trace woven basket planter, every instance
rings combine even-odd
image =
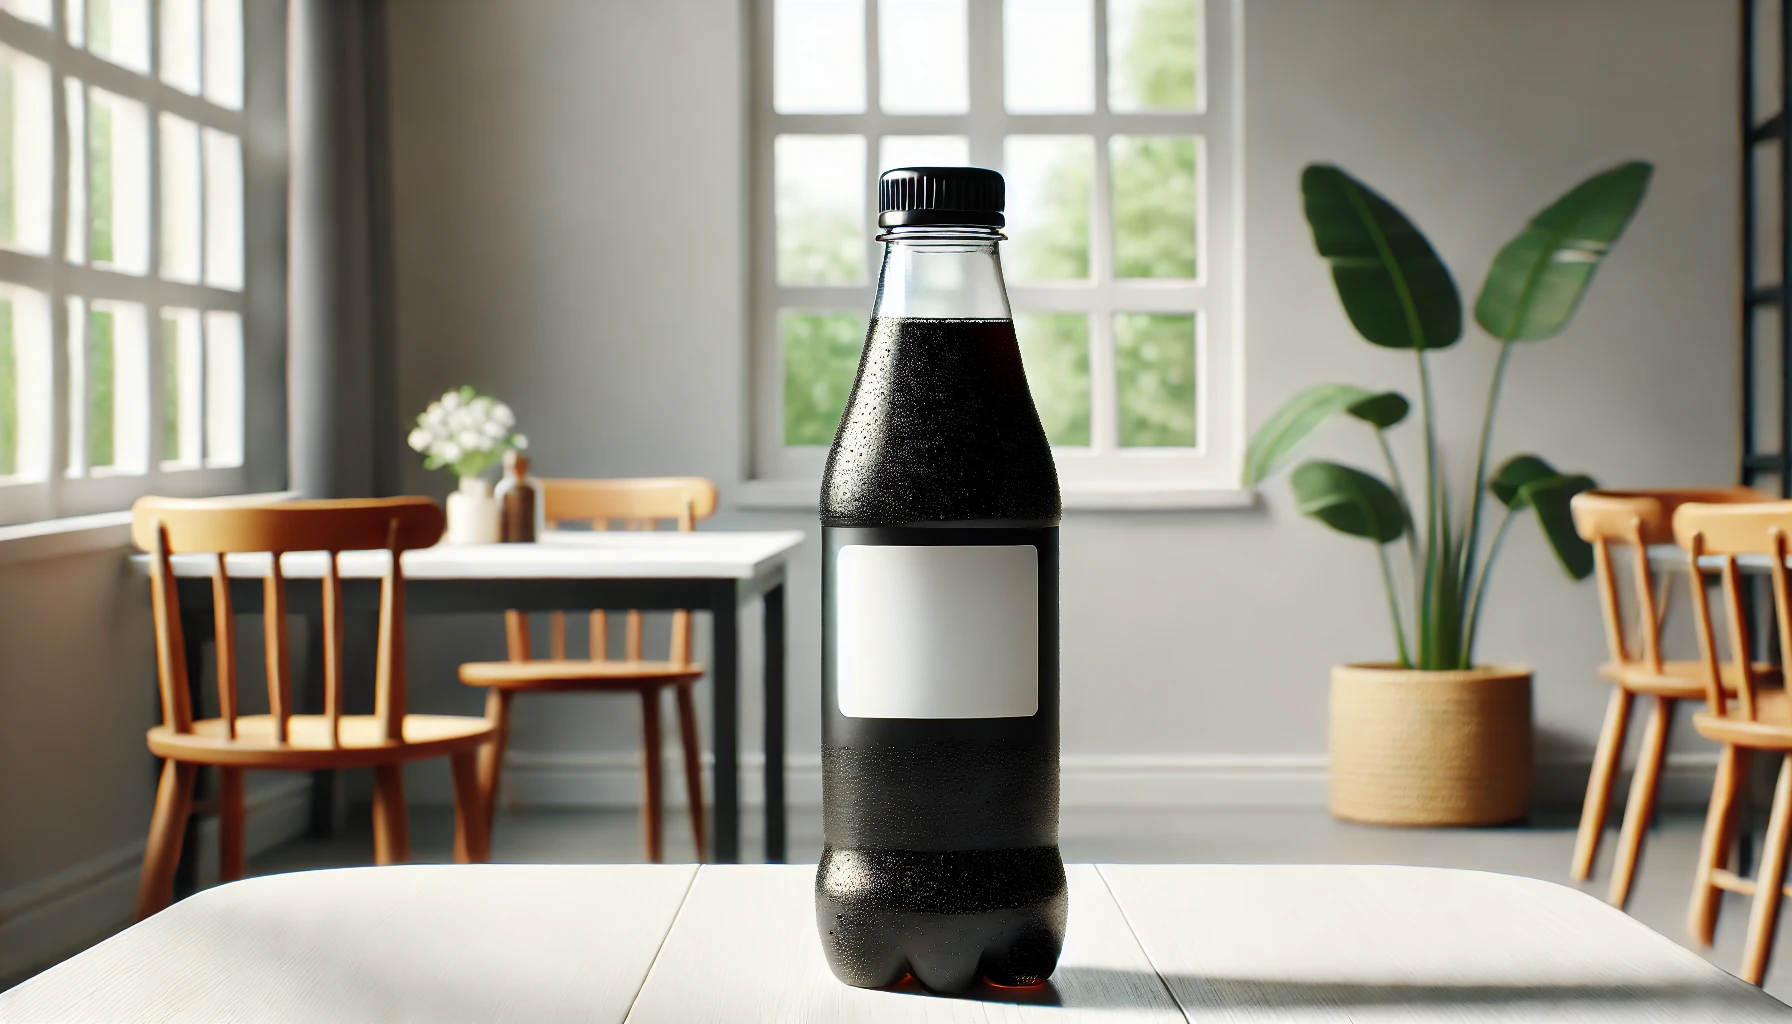
[[[1489,825],[1515,821],[1527,813],[1532,781],[1531,673],[1525,666],[1494,666],[1458,671],[1419,671],[1387,665],[1363,664],[1335,666],[1331,681],[1329,786],[1331,811],[1337,818],[1367,823],[1410,826]]]

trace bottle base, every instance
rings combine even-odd
[[[881,988],[898,984],[910,975],[929,990],[947,994],[961,993],[982,979],[1000,987],[1030,987],[1046,982],[1056,965],[1063,941],[1064,902],[1059,899],[1057,907],[1033,907],[950,915],[910,912],[878,915],[876,921],[857,922],[855,916],[819,906],[825,949],[831,971],[843,982],[854,987]]]
[[[1027,987],[1045,982],[1055,969],[1064,939],[1068,908],[1067,882],[1055,847],[1026,850],[926,854],[828,850],[824,854],[816,888],[817,923],[830,969],[842,982],[856,987],[879,988],[897,985],[909,974],[932,992],[960,994],[982,979],[1001,987]],[[976,895],[960,890],[976,878]]]

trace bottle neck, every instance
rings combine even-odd
[[[880,318],[1008,320],[1011,316],[998,254],[998,243],[1004,237],[997,228],[913,226],[893,228],[878,236],[886,245],[873,315]]]

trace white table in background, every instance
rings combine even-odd
[[[786,830],[784,789],[785,569],[805,535],[796,531],[732,532],[547,531],[539,543],[433,547],[403,553],[408,614],[619,609],[708,611],[712,616],[712,655],[707,666],[712,687],[714,856],[722,862],[739,861],[739,608],[752,600],[763,601],[766,860],[784,859]],[[215,555],[181,555],[174,558],[191,681],[201,679],[205,647],[214,632],[210,578]],[[371,613],[378,608],[378,579],[390,560],[387,552],[344,552],[339,561],[345,611]],[[229,555],[233,605],[239,612],[259,614],[270,558],[264,555]],[[313,647],[305,693],[321,709],[320,588],[298,582],[289,588],[289,608],[314,620],[307,632]],[[321,551],[283,554],[282,570],[290,581],[321,580],[326,562]],[[327,831],[333,814],[332,772],[314,776],[313,831]],[[191,891],[191,857],[177,880],[177,891]],[[139,571],[147,571],[147,558],[135,557]]]
[[[599,1022],[1074,1021],[1136,1022],[1647,1021],[1749,1022],[1792,1019],[1792,1010],[1587,894],[1528,878],[1447,869],[1359,866],[1071,866],[1071,920],[1064,956],[1048,986],[1032,990],[979,989],[962,998],[936,997],[915,989],[860,991],[834,981],[824,962],[813,918],[811,866],[528,866],[484,865],[355,868],[260,877],[204,891],[0,996],[0,1021],[584,1021]]]

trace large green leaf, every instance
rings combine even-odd
[[[1590,177],[1536,215],[1524,230],[1502,248],[1490,267],[1474,310],[1477,322],[1494,337],[1505,341],[1546,339],[1555,335],[1566,327],[1599,266],[1630,221],[1644,197],[1652,172],[1651,164],[1635,160]]]
[[[1527,483],[1519,491],[1519,502],[1534,509],[1547,540],[1565,571],[1576,580],[1585,579],[1594,569],[1594,557],[1591,545],[1580,537],[1575,530],[1570,509],[1571,499],[1577,494],[1595,487],[1595,482],[1588,476],[1576,474],[1552,476]]]
[[[1247,447],[1244,478],[1246,486],[1258,483],[1282,464],[1295,448],[1328,419],[1358,402],[1374,397],[1374,393],[1362,388],[1344,384],[1320,384],[1309,388],[1292,397],[1259,428]]]
[[[1302,180],[1304,207],[1318,253],[1330,262],[1337,292],[1351,322],[1366,340],[1383,347],[1429,349],[1449,347],[1460,338],[1462,327],[1461,302],[1450,272],[1418,229],[1392,204],[1336,166],[1313,164],[1304,169]]]
[[[1379,429],[1386,429],[1400,423],[1410,411],[1410,402],[1398,392],[1388,391],[1371,395],[1351,404],[1346,410],[1350,415]]]
[[[1559,476],[1559,472],[1541,458],[1531,454],[1520,454],[1512,457],[1502,463],[1488,482],[1488,486],[1499,501],[1509,509],[1516,511],[1523,507],[1522,490],[1526,485],[1537,481]]]
[[[1398,498],[1384,481],[1359,470],[1332,462],[1314,460],[1300,464],[1290,477],[1299,512],[1316,518],[1340,532],[1385,544],[1398,539],[1406,532],[1406,519]]]

